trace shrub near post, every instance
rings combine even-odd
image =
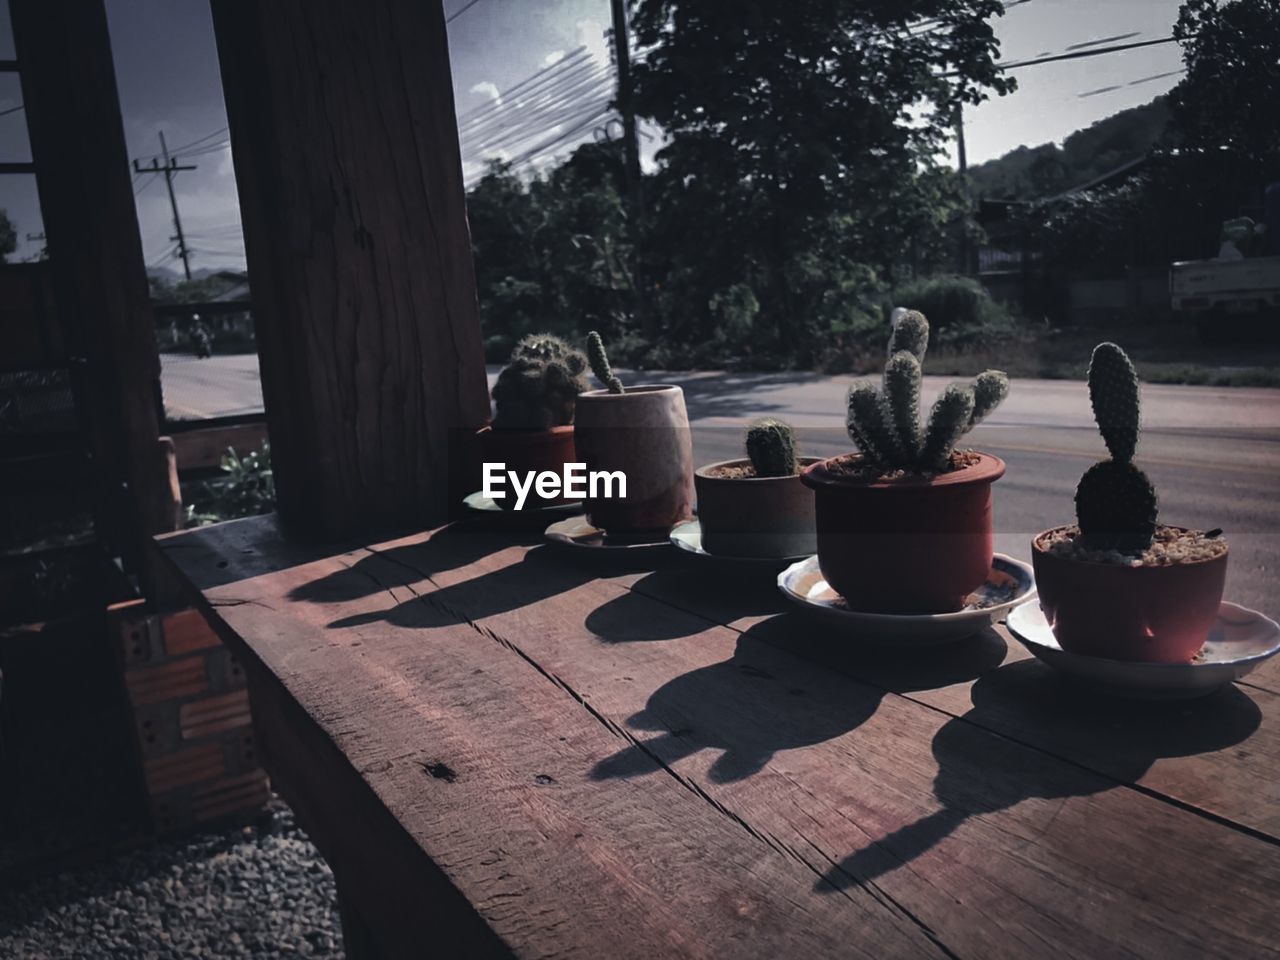
[[[647,385],[625,387],[611,370],[600,335],[593,331],[588,338],[588,357],[595,375],[607,388],[584,392],[577,397],[576,449],[589,474],[601,471],[625,475],[626,497],[588,496],[584,503],[590,522],[610,533],[667,531],[675,524],[692,516],[693,500],[692,444],[683,393],[679,386]]]
[[[929,325],[923,313],[899,310],[895,315],[882,385],[861,382],[850,390],[847,400],[847,428],[860,453],[833,458],[808,467],[801,477],[816,493],[817,554],[824,578],[857,611],[908,614],[958,611],[987,577],[993,557],[991,484],[1004,474],[1004,463],[999,458],[971,451],[957,453],[957,442],[995,409],[1008,393],[1008,378],[999,371],[987,371],[970,384],[951,384],[938,397],[923,428],[920,422],[921,365],[928,347]]]

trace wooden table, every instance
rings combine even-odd
[[[652,569],[623,571],[577,560],[531,534],[457,526],[339,553],[286,542],[271,518],[254,518],[163,538],[157,542],[248,670],[254,715],[272,777],[336,872],[351,952],[390,956],[655,957],[1259,957],[1276,955],[1280,937],[1280,748],[1276,738],[1280,666],[1274,661],[1232,689],[1196,703],[1131,705],[1088,695],[1059,679],[996,629],[948,650],[870,657],[782,604],[768,570],[726,572],[674,553]]]

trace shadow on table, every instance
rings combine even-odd
[[[1188,702],[1133,702],[1095,694],[1074,685],[1035,660],[1015,662],[980,677],[972,687],[972,709],[962,717],[949,720],[936,734],[931,746],[938,768],[933,787],[941,809],[851,854],[827,873],[817,889],[829,891],[867,882],[909,862],[943,840],[970,817],[1008,809],[1027,799],[1062,799],[1099,793],[1140,779],[1156,760],[1218,751],[1246,740],[1258,727],[1262,716],[1253,701],[1234,686],[1202,699]],[[988,731],[1008,729],[1012,715],[1030,734],[1016,739],[1034,741],[1034,731],[1049,725],[1068,725],[1074,753],[1091,750],[1098,756],[1089,763],[1106,772],[1098,774]]]
[[[759,623],[739,637],[733,658],[682,674],[654,691],[643,710],[628,718],[625,725],[634,730],[651,731],[658,735],[636,742],[596,765],[591,775],[597,779],[640,776],[673,764],[702,750],[720,750],[707,775],[713,783],[740,781],[760,771],[777,752],[813,745],[848,734],[872,716],[887,692],[865,684],[833,680],[824,672],[815,672],[779,653],[779,637],[792,633],[799,638],[812,631],[812,623],[794,614]],[[914,671],[903,664],[900,681],[916,690],[967,681],[998,664],[1006,651],[1002,641],[992,632],[993,644],[987,637],[956,645],[939,664],[938,658],[919,657]]]

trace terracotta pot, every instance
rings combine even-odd
[[[487,426],[478,431],[482,461],[488,463],[505,463],[505,471],[514,471],[521,475],[531,472],[550,471],[562,476],[564,463],[577,462],[575,447],[575,430],[573,425],[564,425],[545,430],[495,430]],[[565,497],[541,498],[531,487],[524,504],[525,510],[570,502]],[[509,482],[504,487],[507,496],[495,501],[502,509],[513,510],[516,504],[516,497]]]
[[[575,416],[577,453],[588,471],[621,471],[626,477],[626,498],[587,498],[584,505],[591,523],[610,532],[669,530],[671,526],[692,516],[693,495],[691,435],[682,391],[678,386],[638,385],[619,395],[603,390],[584,392],[578,396]]]
[[[750,466],[750,460],[740,459],[707,465],[697,470],[694,477],[702,546],[707,552],[733,556],[783,558],[812,555],[816,550],[814,495],[798,475],[782,477],[723,477],[714,475],[717,469]],[[801,467],[819,462],[819,458],[802,458]]]
[[[963,469],[931,477],[915,477],[873,482],[842,476],[830,469],[831,460],[821,462],[803,471],[802,480],[816,491],[817,552],[823,577],[856,611],[913,614],[959,611],[969,594],[984,582],[990,571],[993,553],[991,484],[1005,474],[1005,463],[997,457],[979,453],[980,461]]]
[[[1160,663],[1188,663],[1203,645],[1217,617],[1225,583],[1228,554],[1206,560],[1160,566],[1133,567],[1080,560],[1056,555],[1043,548],[1043,539],[1061,527],[1043,532],[1032,539],[1032,557],[1041,607],[1059,645],[1068,652],[1115,660]]]

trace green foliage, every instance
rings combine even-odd
[[[1112,457],[1093,465],[1080,480],[1075,497],[1078,524],[1083,535],[1094,545],[1141,551],[1150,545],[1157,523],[1157,498],[1150,480],[1132,461],[1139,436],[1139,383],[1137,373],[1128,357],[1117,344],[1106,342],[1098,345],[1093,352],[1088,375],[1089,392],[1096,422]]]
[[[526,336],[517,345],[507,366],[500,372],[492,391],[495,406],[494,429],[523,429],[544,430],[573,423],[577,395],[588,388],[584,374],[587,366],[586,356],[550,333]]]
[[[275,495],[269,445],[265,440],[259,449],[241,457],[230,447],[220,460],[221,477],[198,484],[187,493],[188,505],[186,509],[188,526],[198,526],[216,522],[267,513],[274,509]]]
[[[893,298],[898,305],[934,318],[932,322],[939,330],[953,334],[960,330],[1006,326],[1011,322],[1008,312],[996,302],[979,282],[971,278],[952,275],[939,275],[917,279],[894,289]]]
[[[612,371],[602,339],[597,331],[593,330],[587,334],[587,357],[592,371],[597,380],[605,386],[610,393],[619,394],[625,393],[625,389],[621,381]]]
[[[778,477],[795,475],[797,471],[796,440],[792,426],[775,418],[762,418],[749,425],[745,440],[746,450],[758,477]]]
[[[0,208],[0,263],[7,262],[8,257],[16,251],[17,245],[17,233],[16,228],[8,215],[7,210]]]
[[[946,469],[957,441],[1002,402],[1009,390],[1008,376],[999,371],[985,371],[970,385],[952,384],[943,391],[931,410],[927,428],[921,433],[920,419],[921,361],[929,340],[929,323],[919,311],[897,310],[889,340],[890,354],[884,374],[883,393],[868,383],[857,384],[847,397],[847,426],[851,438],[867,460],[885,472],[895,469],[917,472],[937,472]]]

